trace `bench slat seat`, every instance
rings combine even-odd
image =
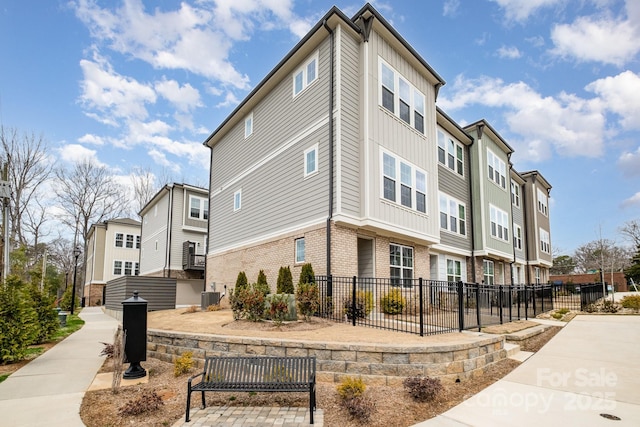
[[[202,402],[202,408],[205,407],[205,392],[209,391],[230,392],[240,391],[253,392],[309,392],[310,406],[310,423],[313,424],[313,412],[316,406],[315,391],[316,361],[315,357],[226,356],[225,356],[223,357],[206,357],[203,371],[189,378],[186,413],[186,422],[189,422],[190,401],[192,392],[201,392]],[[192,381],[199,377],[199,382],[192,385]]]

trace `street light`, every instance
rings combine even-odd
[[[77,271],[77,266],[78,258],[82,252],[79,245],[74,248],[73,254],[75,258],[74,269],[73,284],[72,289],[71,310],[71,314],[74,314],[75,302],[76,285]]]

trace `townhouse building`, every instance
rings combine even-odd
[[[205,264],[205,250],[207,242],[207,226],[209,215],[209,203],[208,190],[187,184],[173,183],[164,186],[142,209],[139,213],[142,219],[140,257],[140,275],[146,277],[154,277],[171,278],[176,280],[176,288],[175,305],[180,306],[199,304],[201,292],[205,290],[204,278]]]
[[[90,228],[87,239],[87,247],[84,292],[86,305],[91,306],[104,304],[104,297],[103,293],[106,283],[111,280],[126,275],[139,275],[139,254],[141,242],[141,223],[136,220],[127,218],[109,220],[94,224]]]
[[[552,260],[549,213],[549,200],[551,185],[540,172],[535,170],[520,173],[525,180],[522,188],[525,204],[523,208],[526,219],[525,224],[526,256],[528,264],[526,272],[526,279],[528,283],[547,283],[549,279],[549,270],[552,265]]]
[[[399,281],[419,277],[450,281],[459,280],[499,284],[514,283],[512,267],[531,265],[525,250],[514,250],[511,182],[518,180],[520,191],[529,193],[529,175],[512,177],[510,157],[514,150],[484,119],[462,128],[435,105],[443,79],[371,5],[367,4],[351,18],[334,6],[255,88],[203,143],[211,149],[209,242],[207,256],[206,283],[233,285],[239,271],[245,271],[252,282],[262,268],[274,287],[279,267],[290,265],[295,278],[303,264],[310,262],[316,273],[341,276],[386,277]],[[523,213],[517,223],[522,230],[526,221]],[[539,228],[549,229],[541,217]],[[521,244],[526,245],[527,226]],[[542,186],[536,177],[535,191]],[[544,258],[534,260],[542,267]]]

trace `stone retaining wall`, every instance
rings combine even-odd
[[[325,382],[340,382],[346,376],[361,376],[367,384],[398,385],[405,377],[421,375],[440,378],[446,381],[463,381],[469,378],[482,375],[486,366],[505,358],[504,340],[502,336],[477,336],[470,342],[456,344],[400,345],[324,342],[297,340],[266,339],[234,336],[195,334],[171,331],[147,330],[147,351],[149,356],[168,362],[172,362],[186,351],[191,351],[198,367],[203,367],[205,356],[244,355],[290,356],[317,356],[317,380]]]

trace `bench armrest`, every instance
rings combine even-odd
[[[204,379],[204,373],[205,375],[206,371],[202,371],[188,378],[188,386],[190,390],[191,386],[192,380],[200,376],[202,376]]]

